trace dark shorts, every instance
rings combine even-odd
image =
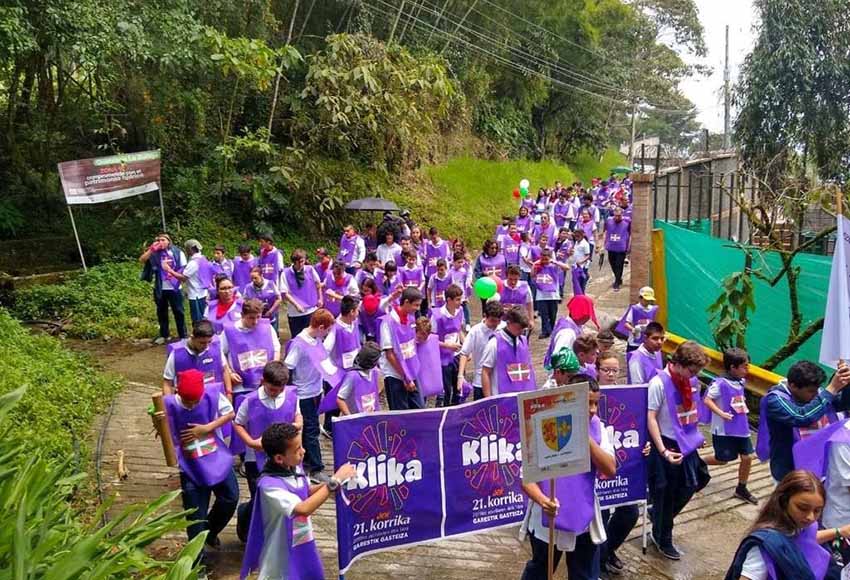
[[[712,435],[714,452],[717,459],[724,462],[736,459],[741,455],[750,455],[754,453],[754,449],[750,436],[744,437],[730,436]]]

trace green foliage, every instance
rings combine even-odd
[[[747,268],[742,272],[734,272],[726,277],[723,281],[719,297],[706,309],[710,315],[709,321],[716,345],[720,351],[733,347],[746,349],[746,334],[750,313],[756,309],[751,269]]]
[[[151,337],[156,335],[155,317],[151,285],[140,280],[141,265],[133,262],[107,264],[95,267],[62,284],[26,288],[17,293],[13,313],[19,318],[29,320],[68,321],[67,331],[70,336],[87,339],[104,337],[123,338]]]
[[[594,177],[599,177],[604,179],[608,177],[612,168],[622,166],[627,163],[627,159],[615,149],[609,148],[604,151],[602,155],[597,154],[586,150],[579,152],[568,159],[567,163],[575,174],[577,179],[581,181],[587,186]]]
[[[170,513],[166,508],[178,498],[180,491],[170,493],[149,504],[131,505],[104,526],[100,526],[100,516],[109,506],[103,505],[90,524],[81,524],[81,517],[70,501],[84,476],[73,469],[70,460],[46,459],[43,449],[34,451],[26,432],[22,433],[18,416],[34,403],[29,394],[48,385],[30,384],[0,394],[0,455],[3,459],[3,468],[0,472],[0,493],[4,508],[0,517],[0,567],[16,578],[42,578],[54,580],[126,578],[136,576],[167,580],[195,580],[200,576],[192,564],[203,547],[204,533],[185,546],[174,564],[156,561],[145,552],[145,547],[164,535],[186,528],[186,512]],[[13,325],[6,315],[0,313],[0,326]],[[55,414],[66,414],[69,409],[56,408]],[[39,408],[38,412],[47,412],[49,408]]]

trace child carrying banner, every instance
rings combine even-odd
[[[522,488],[530,500],[525,519],[520,529],[520,538],[530,537],[532,557],[525,565],[522,580],[545,580],[548,576],[548,518],[554,518],[555,537],[554,570],[559,565],[563,551],[566,559],[569,580],[597,580],[600,576],[600,561],[599,546],[606,538],[599,502],[595,490],[597,472],[609,478],[616,474],[616,463],[613,446],[609,439],[606,427],[597,415],[600,392],[598,383],[590,377],[576,373],[581,369],[572,350],[564,349],[552,355],[551,362],[553,377],[546,387],[585,382],[590,385],[589,402],[589,440],[591,472],[555,479],[554,501],[550,499],[549,481],[522,484]]]
[[[354,467],[347,463],[338,469],[334,475],[325,482],[311,485],[301,466],[305,454],[300,428],[288,423],[276,423],[266,429],[261,436],[263,451],[269,459],[257,483],[257,496],[259,500],[254,502],[251,524],[240,576],[243,580],[256,571],[259,578],[292,579],[324,579],[325,574],[315,540],[310,517],[345,481],[356,475]]]
[[[821,580],[841,577],[841,570],[831,559],[829,551],[820,545],[838,540],[850,534],[850,525],[839,528],[819,530],[817,520],[824,506],[825,494],[822,483],[813,473],[802,470],[796,470],[788,473],[774,490],[736,551],[732,564],[726,574],[726,580],[737,580],[741,578],[752,580],[785,579],[808,579]]]
[[[661,324],[653,321],[648,323],[643,334],[643,342],[637,349],[627,353],[626,358],[628,362],[627,375],[629,384],[647,384],[663,367],[662,345],[665,339],[665,331]]]
[[[754,450],[751,440],[744,382],[749,370],[749,357],[746,351],[736,348],[730,348],[723,352],[723,363],[726,374],[715,379],[708,388],[704,401],[706,406],[711,412],[711,426],[714,455],[706,460],[707,465],[723,465],[739,457],[738,483],[733,496],[755,505],[758,501],[747,488]]]
[[[300,429],[303,425],[303,419],[298,407],[297,389],[293,386],[287,386],[289,379],[289,372],[285,365],[279,361],[271,361],[264,366],[261,387],[249,394],[242,403],[236,415],[232,429],[245,445],[244,468],[250,494],[250,501],[239,505],[237,517],[237,535],[242,541],[246,541],[256,490],[256,484],[267,458],[262,449],[261,434],[273,423],[291,423]]]
[[[700,345],[692,341],[686,341],[680,345],[674,353],[667,368],[659,372],[649,383],[647,420],[648,430],[653,447],[649,460],[649,487],[653,503],[651,539],[662,555],[671,560],[681,560],[681,554],[673,544],[673,531],[674,519],[689,502],[694,493],[705,487],[710,479],[706,465],[697,452],[705,441],[698,428],[698,410],[699,388],[695,378],[709,360]]]

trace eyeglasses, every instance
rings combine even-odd
[[[611,375],[616,374],[619,372],[619,368],[604,367],[600,367],[599,372]]]

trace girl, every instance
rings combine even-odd
[[[279,330],[278,311],[281,300],[281,296],[276,283],[265,279],[262,274],[262,268],[256,265],[251,271],[251,283],[247,285],[243,288],[242,293],[245,299],[259,299],[264,305],[262,317],[269,319],[272,326],[276,332]]]
[[[233,282],[224,274],[219,274],[215,276],[216,291],[218,296],[218,300],[211,300],[208,304],[204,318],[210,320],[213,324],[216,334],[221,334],[226,326],[231,326],[241,318],[242,304],[242,299],[238,296]]]
[[[581,229],[584,233],[586,241],[587,240],[590,247],[590,255],[592,257],[595,246],[596,223],[593,218],[589,209],[582,209],[577,227],[576,229]]]
[[[420,258],[424,258],[425,252],[425,248],[421,230],[420,226],[414,226],[411,230],[410,238],[412,247],[416,251]]]
[[[546,247],[552,247],[548,244],[555,239],[557,232],[556,227],[551,223],[549,213],[545,213],[541,215],[541,224],[535,228],[535,243],[541,246],[541,241],[544,236],[546,239]]]
[[[850,525],[835,529],[819,530],[817,522],[824,506],[825,492],[821,481],[809,471],[795,470],[786,475],[770,496],[747,535],[738,547],[732,564],[726,574],[726,580],[754,580],[807,579],[822,580],[828,575],[836,577],[840,572],[832,561],[829,552],[818,544],[841,540],[850,534]]]
[[[463,290],[464,294],[462,305],[465,323],[465,328],[468,333],[471,322],[471,318],[468,301],[471,294],[470,274],[468,265],[469,263],[462,252],[454,252],[452,266],[449,272],[452,282]]]
[[[360,294],[362,298],[362,307],[359,314],[359,327],[364,341],[374,341],[378,338],[378,333],[380,318],[386,311],[379,294],[377,285],[373,279],[366,279],[360,286]]]
[[[498,245],[495,240],[490,239],[485,241],[482,248],[482,252],[477,259],[474,266],[474,277],[476,280],[484,276],[496,275],[500,278],[505,279],[506,263],[504,255],[500,254]]]
[[[398,270],[395,261],[390,261],[386,263],[383,271],[378,273],[375,280],[380,295],[385,299],[390,299],[381,305],[387,308],[393,304],[397,304],[399,296],[404,289],[401,278],[398,274]]]
[[[358,296],[358,290],[357,285],[354,280],[354,276],[346,272],[346,268],[344,263],[340,261],[335,261],[331,269],[325,274],[324,281],[324,298],[325,307],[336,317],[340,315],[340,305],[344,296]]]
[[[558,236],[553,245],[553,248],[556,261],[564,263],[568,263],[572,254],[573,242],[569,229],[562,227],[558,231]],[[562,297],[564,295],[566,276],[563,272],[560,279]]]
[[[532,221],[529,215],[529,210],[527,206],[522,206],[519,210],[519,215],[514,222],[517,228],[520,233],[526,232],[530,232],[532,227]]]
[[[401,252],[402,251],[401,246],[395,243],[395,237],[392,229],[388,228],[384,235],[384,243],[378,246],[376,252],[379,263],[383,266],[387,263],[391,261],[397,264],[400,262]]]

